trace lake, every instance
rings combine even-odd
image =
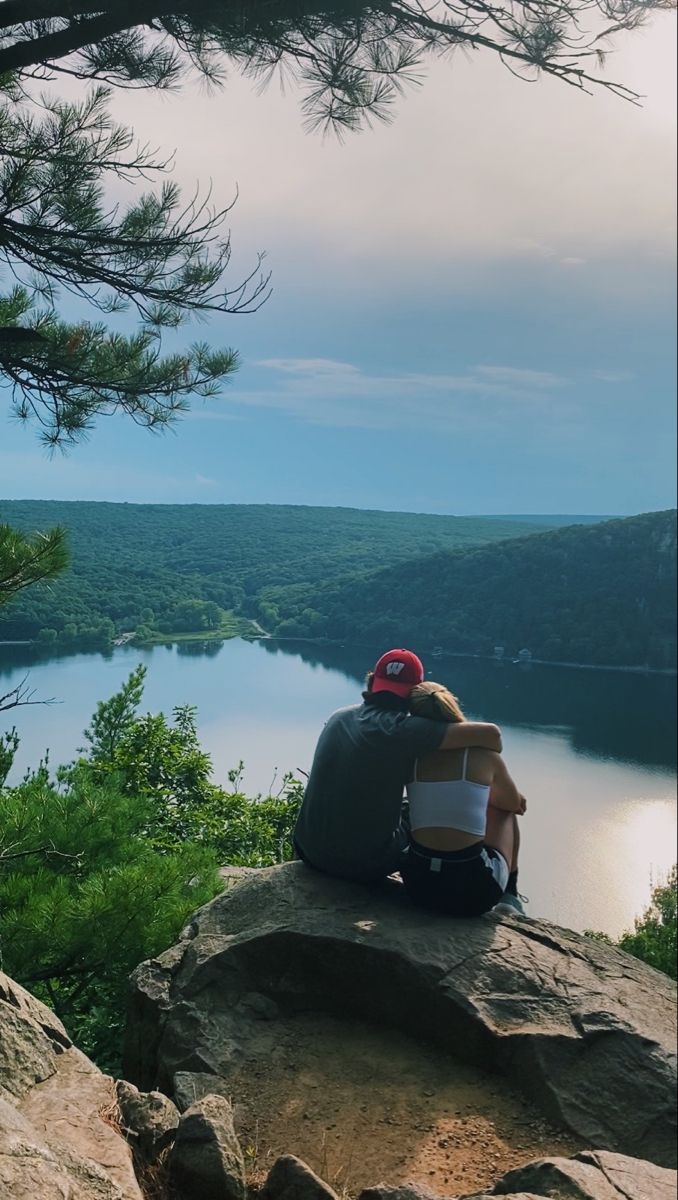
[[[502,663],[476,659],[443,657],[427,661],[428,676],[439,679],[457,693],[468,716],[495,721],[503,728],[505,759],[530,808],[522,824],[521,890],[530,897],[529,912],[574,929],[596,928],[617,936],[647,904],[652,884],[664,876],[676,857],[676,688],[671,677]],[[83,743],[82,732],[98,700],[109,697],[139,661],[148,667],[145,708],[169,713],[176,704],[196,704],[201,741],[213,758],[215,779],[227,785],[227,771],[244,760],[244,789],[250,794],[277,789],[285,771],[308,771],[319,730],[331,710],[358,701],[363,675],[385,647],[328,647],[290,641],[236,639],[222,643],[188,643],[143,649],[128,645],[107,653],[83,653],[59,657],[28,646],[0,646],[0,695],[6,692],[27,673],[36,698],[55,698],[53,704],[0,713],[4,727],[17,726],[22,742],[12,778],[16,780],[49,749],[52,766],[67,761]]]

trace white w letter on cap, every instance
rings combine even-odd
[[[394,675],[398,676],[404,668],[405,664],[401,662],[394,661],[387,664],[386,669],[386,674],[389,676]]]

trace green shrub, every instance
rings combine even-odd
[[[625,931],[617,942],[601,932],[587,930],[587,935],[616,946],[675,979],[677,971],[677,868],[674,864],[665,882],[657,885],[652,892],[651,902],[642,915],[635,919],[633,931]]]
[[[139,715],[145,671],[140,666],[112,699],[99,704],[85,735],[89,747],[77,761],[52,773],[46,763],[29,773],[17,787],[0,787],[0,966],[56,1010],[78,1045],[106,1070],[117,1070],[128,975],[140,961],[160,953],[175,941],[189,914],[220,891],[218,866],[222,863],[263,866],[292,857],[291,834],[301,796],[301,784],[285,776],[278,796],[249,799],[238,790],[241,766],[229,774],[236,791],[226,792],[211,781],[212,762],[198,743],[194,709],[177,709],[171,722],[162,715]],[[14,732],[0,741],[0,786],[5,778],[18,742]]]
[[[621,949],[642,960],[675,979],[677,972],[677,868],[674,864],[665,883],[659,885],[654,888],[650,904],[641,917],[635,919],[633,932],[625,932],[618,943]]]

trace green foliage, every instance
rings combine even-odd
[[[111,700],[100,703],[85,736],[90,745],[89,761],[101,782],[112,776],[123,793],[147,799],[152,808],[147,833],[159,853],[167,853],[186,844],[204,847],[214,852],[221,863],[259,867],[285,861],[293,856],[291,836],[302,796],[302,785],[290,775],[284,776],[278,794],[248,799],[240,790],[242,764],[228,774],[233,791],[226,791],[212,781],[212,761],[198,742],[195,709],[185,705],[174,710],[172,723],[162,714],[138,714],[146,669],[140,665]]]
[[[15,727],[10,730],[3,732],[0,736],[0,788],[4,785],[13,764],[15,755],[19,745],[19,739]]]
[[[235,792],[226,792],[211,781],[211,761],[198,744],[194,711],[187,707],[177,709],[171,722],[162,715],[139,714],[145,671],[139,666],[113,698],[99,704],[85,735],[89,747],[77,761],[52,773],[43,763],[15,787],[0,787],[0,947],[2,968],[56,1009],[80,1046],[106,1069],[116,1069],[128,974],[142,960],[162,951],[175,941],[189,914],[219,891],[217,865],[227,862],[260,867],[292,857],[291,834],[301,797],[301,785],[287,776],[278,796],[247,798],[239,790],[240,768],[230,773]],[[5,780],[18,742],[13,732],[0,741],[0,782]]]
[[[106,1065],[116,1048],[109,1031],[124,1017],[126,977],[140,960],[163,950],[176,936],[188,914],[216,892],[216,859],[207,849],[191,846],[176,847],[172,854],[158,855],[148,834],[152,806],[145,798],[126,795],[113,781],[95,778],[87,762],[60,771],[54,780],[43,766],[16,787],[0,792],[0,939],[4,969],[53,1006],[80,1041],[81,1023],[93,1006],[104,1006],[107,1020],[91,1031],[91,1040],[79,1044]]]
[[[184,0],[167,0],[162,9],[143,3],[133,6],[114,0],[100,0],[95,9],[85,0],[46,6],[31,0],[6,0],[7,15],[0,23],[0,71],[32,72],[58,61],[60,70],[84,79],[105,78],[126,86],[175,87],[187,68],[197,69],[213,84],[220,82],[231,62],[256,79],[266,79],[279,70],[298,79],[304,89],[303,112],[310,127],[354,129],[373,120],[387,119],[403,86],[420,81],[423,61],[428,55],[449,55],[456,49],[491,51],[515,72],[533,80],[541,71],[580,89],[603,86],[626,98],[635,95],[629,90],[588,72],[593,57],[599,63],[608,34],[638,26],[650,10],[670,7],[670,0],[563,0],[556,8],[515,0],[507,6],[487,0],[481,7],[469,0],[442,0],[431,5],[405,5],[396,0],[307,0],[302,4],[287,0],[188,3]]]
[[[509,658],[526,646],[538,660],[667,668],[676,664],[675,607],[676,551],[674,511],[544,531],[537,524],[506,520],[286,506],[122,505],[80,502],[9,501],[0,503],[2,516],[24,532],[59,521],[70,528],[73,570],[49,586],[24,592],[3,615],[2,637],[39,639],[46,645],[105,644],[117,632],[136,629],[141,639],[153,641],[185,631],[191,636],[247,633],[251,619],[275,636],[377,645],[413,642],[424,651],[438,645],[450,653],[492,654],[495,644],[503,645]]]
[[[26,534],[5,524],[0,524],[0,606],[6,603],[21,590],[41,581],[52,579],[66,568],[69,557],[65,530],[58,526],[45,533]]]
[[[0,523],[0,608],[27,587],[53,579],[65,569],[69,558],[65,532],[60,526],[45,533],[28,534]],[[24,679],[4,695],[0,694],[0,712],[30,702],[31,692]],[[0,746],[0,785],[5,777],[3,752]]]
[[[678,889],[677,866],[673,865],[665,882],[654,887],[650,904],[641,916],[635,919],[633,931],[625,931],[617,941],[601,931],[585,930],[586,934],[594,939],[619,948],[675,979],[677,974],[677,905]]]
[[[677,868],[674,864],[665,883],[661,883],[654,888],[650,904],[641,917],[636,918],[633,931],[624,933],[618,943],[620,948],[675,979],[677,974],[677,899],[678,889]]]
[[[455,552],[445,551],[417,558],[416,569],[402,562],[346,580],[332,579],[306,584],[263,587],[259,601],[274,620],[272,631],[281,636],[352,640],[355,629],[371,644],[415,644],[424,650],[437,645],[452,653],[490,655],[499,643],[511,657],[526,647],[536,659],[574,663],[666,667],[676,666],[675,586],[676,582],[676,537],[675,510],[589,525],[578,525]]]
[[[299,595],[304,597],[302,608],[316,608],[306,593],[331,580],[360,577],[382,566],[443,550],[491,544],[495,540],[532,532],[539,527],[507,520],[361,511],[357,509],[234,505],[149,505],[37,501],[0,501],[2,516],[24,533],[59,521],[68,527],[72,551],[72,570],[49,589],[37,588],[21,596],[3,616],[2,637],[34,639],[43,630],[55,630],[59,646],[73,643],[108,619],[117,632],[143,629],[140,639],[153,640],[185,630],[212,633],[219,619],[230,634],[245,630],[225,615],[231,609],[241,616],[257,618],[266,630],[274,633]]]
[[[164,173],[170,165],[135,145],[133,132],[112,120],[109,110],[110,89],[98,85],[80,102],[65,101],[46,95],[31,98],[10,84],[0,88],[0,258],[16,283],[0,300],[0,372],[12,394],[13,410],[20,419],[36,422],[47,445],[68,445],[82,439],[98,417],[121,410],[148,428],[162,428],[187,406],[188,397],[214,395],[236,366],[237,354],[199,343],[162,355],[161,330],[176,328],[194,314],[252,311],[266,297],[268,280],[255,273],[232,290],[223,287],[231,252],[229,237],[222,231],[228,210],[215,211],[197,199],[186,204],[175,184],[164,180],[156,191],[139,192],[139,183]],[[130,308],[141,322],[135,331],[123,334],[99,320],[68,323],[60,318],[60,295],[64,290],[96,312],[109,314]],[[111,180],[134,186],[129,204],[112,204],[106,193]]]

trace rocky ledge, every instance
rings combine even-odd
[[[133,1169],[131,1150],[115,1126],[116,1094],[114,1080],[100,1072],[90,1060],[72,1045],[63,1027],[50,1010],[0,972],[0,1196],[9,1200],[143,1200]]]
[[[463,1061],[500,1074],[523,1090],[548,1118],[574,1132],[585,1144],[668,1167],[676,1163],[675,1097],[676,993],[670,979],[611,947],[541,921],[505,914],[460,922],[424,913],[410,906],[397,883],[367,888],[326,878],[295,862],[249,875],[194,915],[177,946],[135,971],[125,1054],[125,1074],[143,1089],[159,1088],[182,1107],[212,1091],[223,1095],[263,1020],[307,1012],[324,1012],[366,1020],[422,1038]]]

